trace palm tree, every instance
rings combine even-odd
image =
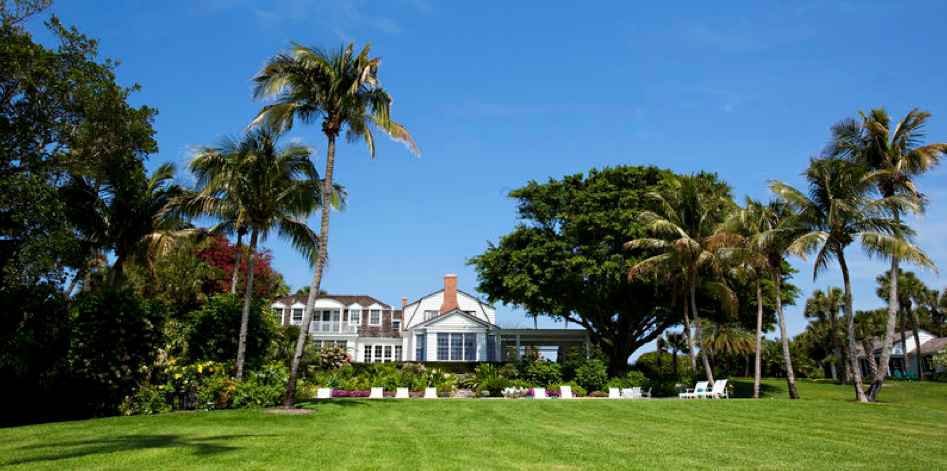
[[[838,330],[838,313],[843,309],[843,290],[837,287],[833,287],[824,292],[817,288],[806,302],[804,312],[805,318],[812,318],[829,324],[829,344],[833,353],[831,365],[832,379],[836,381],[840,380],[843,385],[846,381],[847,375],[846,356],[842,347]]]
[[[755,338],[753,334],[739,326],[728,324],[711,322],[704,320],[707,325],[705,327],[705,333],[701,347],[714,355],[719,354],[726,354],[738,356],[746,355],[754,351],[755,347]]]
[[[886,323],[886,311],[883,309],[880,310],[864,311],[857,311],[855,317],[855,330],[856,340],[861,342],[862,347],[865,354],[866,361],[872,374],[877,374],[879,367],[874,355],[875,344],[873,339],[879,339],[883,337]]]
[[[265,241],[271,231],[276,230],[279,236],[289,240],[313,265],[320,245],[318,236],[303,221],[324,203],[323,189],[317,172],[310,159],[310,148],[295,144],[280,148],[277,144],[279,133],[267,127],[263,127],[247,133],[241,140],[226,139],[218,148],[200,150],[192,162],[202,186],[189,205],[198,207],[201,213],[215,217],[224,222],[237,221],[237,225],[244,224],[250,233],[249,254],[236,364],[236,377],[240,380],[243,376],[249,313],[253,292],[255,252],[260,241]],[[331,187],[330,201],[335,202],[345,196],[338,187]]]
[[[664,335],[666,345],[668,345],[672,352],[672,370],[675,377],[678,377],[678,362],[677,360],[678,352],[688,352],[688,341],[682,333],[670,332]]]
[[[848,158],[865,167],[883,198],[890,198],[897,195],[923,200],[923,196],[914,183],[915,178],[926,173],[938,164],[940,157],[947,152],[947,143],[920,144],[924,137],[924,126],[930,117],[930,113],[914,108],[891,130],[891,118],[883,108],[877,108],[866,114],[860,112],[861,122],[851,119],[842,121],[833,127],[833,137],[828,149],[829,155]],[[905,258],[896,249],[890,252],[890,265],[889,273],[893,281],[889,286],[888,299],[888,315],[880,359],[883,368],[875,375],[868,392],[869,400],[875,401],[885,380],[893,342],[896,318],[898,311],[898,293],[897,275],[900,261]],[[897,205],[890,209],[895,222],[900,222],[901,210]],[[917,211],[923,210],[923,206],[919,205]],[[901,237],[906,235],[894,234]]]
[[[895,206],[906,208],[912,207],[912,201],[897,197],[871,199],[870,184],[862,167],[846,160],[834,158],[814,159],[805,174],[809,187],[808,195],[782,182],[774,181],[770,186],[772,191],[798,213],[799,226],[805,231],[788,245],[788,252],[803,257],[813,252],[817,252],[814,264],[814,280],[833,259],[837,261],[842,274],[847,325],[848,347],[856,396],[861,403],[869,401],[862,386],[862,377],[856,351],[852,289],[845,249],[858,239],[865,250],[872,256],[897,252],[902,259],[910,259],[922,263],[930,263],[926,256],[901,236],[911,231],[890,217],[890,209]]]
[[[272,99],[273,102],[264,106],[250,125],[268,124],[279,129],[290,129],[297,119],[307,124],[319,121],[328,142],[323,185],[325,195],[331,192],[334,171],[336,140],[344,129],[348,141],[365,141],[372,159],[376,155],[373,128],[381,130],[394,139],[405,143],[413,153],[419,154],[419,150],[405,127],[390,118],[391,97],[378,80],[379,58],[369,57],[370,46],[366,46],[356,54],[352,43],[333,53],[294,44],[289,52],[272,57],[254,78],[255,84],[254,96],[259,99]],[[291,405],[294,397],[299,365],[305,346],[317,293],[320,291],[329,238],[329,206],[323,205],[320,223],[321,242],[303,320],[291,364],[284,405]]]
[[[702,272],[720,274],[720,261],[714,253],[726,244],[716,230],[733,206],[728,189],[711,188],[703,174],[669,179],[667,191],[647,194],[657,203],[658,211],[643,211],[639,218],[654,238],[641,238],[624,243],[625,249],[658,251],[662,253],[639,262],[630,268],[628,275],[630,280],[642,274],[659,272],[683,274],[689,302],[690,312],[693,316],[694,334],[690,347],[691,355],[695,355],[695,344],[702,345],[702,331],[696,299],[697,288],[702,285],[712,290],[729,294],[723,298],[732,298],[732,292],[721,283],[702,279]],[[706,377],[710,383],[714,381],[712,369],[706,352],[700,351]],[[692,328],[685,311],[685,330]]]
[[[101,253],[110,250],[114,256],[114,261],[109,269],[109,284],[117,286],[124,282],[124,266],[129,261],[141,262],[150,266],[150,260],[167,252],[177,240],[196,234],[199,230],[190,227],[182,213],[176,210],[173,202],[185,191],[173,181],[175,170],[173,164],[165,163],[154,170],[150,177],[142,170],[129,172],[125,169],[108,169],[104,185],[99,185],[84,177],[73,175],[63,189],[65,200],[69,201],[68,216],[75,225],[90,253],[95,258]]]
[[[909,318],[912,324],[913,338],[916,346],[920,346],[919,331],[920,324],[915,306],[924,304],[929,291],[926,285],[912,272],[899,269],[897,279],[893,282],[898,285],[898,303],[901,322],[900,334],[901,336],[902,348],[906,348],[906,335],[904,327],[905,319]],[[883,300],[890,291],[891,281],[890,272],[886,272],[877,277],[878,287],[876,293]],[[915,355],[915,364],[919,379],[924,380],[921,358],[919,348]],[[907,361],[907,355],[904,360]]]

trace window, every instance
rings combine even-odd
[[[364,348],[364,355],[363,362],[367,363],[371,362],[372,352],[372,346],[370,345],[365,345]]]
[[[282,319],[283,309],[281,308],[273,308],[273,311],[274,313],[277,318]]]
[[[449,334],[443,333],[437,333],[437,361],[445,361],[449,360]]]
[[[381,345],[375,345],[374,348],[374,362],[381,362],[382,360],[382,354],[383,346]]]
[[[477,341],[477,335],[472,333],[463,334],[464,342],[464,361],[476,361]]]
[[[339,341],[335,341],[335,346],[340,348],[344,350],[347,350],[347,341],[343,340]]]
[[[392,327],[393,331],[400,331],[401,327],[401,320],[399,319],[394,319],[391,321]]]
[[[420,334],[416,336],[416,346],[415,361],[426,361],[426,335]]]
[[[371,309],[369,317],[369,325],[377,326],[381,324],[381,310]]]
[[[400,345],[396,345],[394,348],[394,361],[398,362],[403,361],[403,347]]]
[[[462,360],[463,344],[463,334],[450,334],[450,360],[457,361]]]
[[[349,311],[349,325],[360,325],[361,321],[361,309],[353,309]]]
[[[432,319],[438,315],[438,311],[436,310],[428,310],[424,311],[424,320],[426,321]]]
[[[486,347],[487,351],[486,353],[487,361],[491,362],[498,361],[496,357],[496,335],[488,335],[486,338]]]
[[[303,309],[301,308],[294,308],[292,311],[292,321],[295,323],[301,323],[303,319]]]
[[[392,346],[388,345],[387,345],[385,346],[384,347],[384,362],[391,362],[392,360]]]

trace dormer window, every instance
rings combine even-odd
[[[360,325],[361,321],[361,309],[351,309],[349,312],[349,325]]]
[[[292,321],[295,323],[301,323],[303,319],[303,309],[301,308],[294,308],[292,311]]]
[[[369,315],[369,325],[376,326],[381,325],[381,310],[377,309],[371,309]]]
[[[391,321],[392,329],[395,331],[400,331],[401,327],[401,320],[399,319],[394,319]]]
[[[437,316],[439,311],[435,310],[428,310],[424,311],[424,320],[427,321],[436,317]]]

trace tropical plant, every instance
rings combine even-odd
[[[832,356],[830,363],[831,374],[833,380],[840,381],[844,384],[847,380],[848,367],[846,361],[847,357],[846,352],[842,347],[838,323],[838,313],[843,310],[844,294],[842,288],[833,287],[824,291],[816,289],[806,301],[804,309],[804,316],[827,324],[826,334],[827,338],[826,344],[831,348]]]
[[[254,78],[255,85],[254,96],[259,99],[274,99],[264,106],[251,124],[283,130],[292,128],[297,119],[307,124],[321,120],[322,130],[327,139],[326,164],[323,183],[323,194],[332,194],[335,160],[336,140],[344,129],[348,141],[365,141],[371,157],[375,158],[375,142],[373,128],[381,130],[394,139],[404,142],[413,153],[420,153],[407,129],[390,118],[391,97],[378,80],[379,58],[369,57],[371,46],[367,45],[356,54],[352,43],[334,52],[329,52],[294,44],[289,52],[279,54],[269,60]],[[329,239],[329,205],[323,205],[320,221],[320,242],[302,325],[291,364],[284,403],[288,406],[293,400],[298,368],[305,346],[315,300],[320,290]]]
[[[688,341],[682,333],[673,332],[669,332],[664,335],[666,344],[670,347],[672,354],[672,370],[675,377],[677,377],[679,368],[678,363],[678,352],[688,352]]]
[[[872,198],[870,181],[864,168],[847,160],[832,158],[814,159],[805,173],[809,187],[808,195],[782,182],[774,181],[770,186],[773,192],[798,213],[798,223],[803,232],[787,248],[788,252],[803,257],[816,251],[813,274],[814,280],[834,260],[838,262],[843,277],[849,355],[856,398],[863,403],[869,401],[862,386],[862,377],[857,357],[854,330],[854,314],[850,274],[844,250],[857,240],[870,255],[890,254],[896,252],[902,260],[909,259],[921,264],[930,265],[929,259],[902,236],[910,233],[910,229],[891,217],[891,207],[910,208],[915,206],[914,201],[896,196],[876,199]]]
[[[922,144],[925,125],[931,114],[916,108],[912,110],[892,128],[890,116],[883,108],[876,108],[867,113],[860,113],[860,120],[848,119],[836,124],[832,130],[832,139],[827,150],[828,155],[847,158],[861,165],[869,172],[866,176],[872,180],[883,198],[894,201],[896,197],[918,200],[918,204],[908,208],[896,203],[889,207],[891,216],[898,224],[905,209],[916,212],[922,211],[924,197],[915,184],[915,178],[928,172],[939,163],[941,156],[947,152],[947,143]],[[874,376],[867,395],[869,400],[875,401],[885,380],[893,342],[896,319],[899,309],[897,275],[901,261],[914,261],[919,251],[910,243],[910,234],[898,232],[888,235],[886,255],[890,260],[889,276],[892,280],[888,287],[888,315],[880,359],[881,364],[886,366]],[[920,266],[929,266],[923,259]]]
[[[625,243],[625,249],[656,251],[660,254],[642,260],[629,268],[628,277],[632,279],[646,274],[661,273],[683,273],[690,302],[685,304],[684,321],[686,331],[692,328],[686,305],[693,316],[694,333],[693,343],[702,344],[700,319],[697,304],[697,288],[701,286],[723,294],[722,299],[732,305],[736,303],[732,293],[726,285],[707,277],[702,280],[702,274],[720,274],[720,261],[715,252],[727,242],[716,230],[733,206],[728,187],[711,185],[708,178],[702,174],[669,178],[666,191],[649,193],[649,197],[657,203],[657,211],[643,211],[639,218],[653,237],[635,239]],[[701,350],[701,356],[707,380],[713,381],[713,374],[707,355]],[[696,354],[692,343],[690,350],[692,356]]]
[[[262,127],[246,133],[241,140],[225,139],[218,147],[199,149],[191,163],[191,168],[198,178],[198,192],[182,200],[181,205],[191,212],[213,216],[223,221],[224,226],[233,224],[234,215],[239,214],[237,225],[246,225],[250,233],[249,253],[256,253],[258,241],[265,240],[271,231],[276,230],[279,236],[289,240],[312,265],[319,249],[319,237],[305,224],[305,219],[323,203],[323,191],[318,174],[310,159],[310,148],[293,143],[280,149],[278,145],[279,134],[271,128]],[[248,320],[253,290],[255,256],[248,257],[246,290],[244,294],[236,363],[236,378],[243,378]],[[344,198],[344,190],[330,186],[331,202],[339,206]]]
[[[926,300],[930,289],[913,273],[899,268],[897,279],[893,283],[898,285],[897,292],[897,300],[899,315],[901,322],[900,326],[901,346],[906,345],[905,319],[910,319],[913,338],[916,345],[920,345],[919,331],[920,327],[916,306],[922,305]],[[891,292],[890,288],[892,283],[891,272],[885,272],[876,278],[878,285],[876,293],[881,299],[886,299],[887,295]],[[924,380],[921,355],[915,353],[915,364],[919,379]]]

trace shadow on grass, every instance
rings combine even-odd
[[[54,443],[29,445],[17,448],[37,455],[5,461],[0,461],[0,465],[7,466],[69,459],[109,453],[150,449],[177,448],[188,449],[196,456],[208,456],[233,451],[240,448],[226,443],[235,439],[250,437],[272,436],[274,435],[252,435],[248,434],[212,436],[208,437],[190,438],[172,434],[163,434],[159,435],[135,435],[71,441],[58,441]]]
[[[739,398],[751,398],[753,394],[753,383],[752,379],[748,380],[741,379],[739,380],[731,380],[734,390],[732,397]],[[760,388],[760,397],[771,397],[782,394],[786,394],[785,388],[781,388],[767,383],[761,383]]]

